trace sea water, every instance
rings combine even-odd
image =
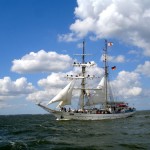
[[[51,114],[41,115],[20,115],[0,116],[0,150],[60,150],[83,150],[143,150],[150,150],[150,111],[138,111],[134,116],[129,118],[112,120],[92,121],[75,121],[71,120],[63,121],[57,121]]]

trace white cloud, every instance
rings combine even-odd
[[[66,76],[67,75],[61,72],[59,73],[53,73],[46,78],[47,79],[42,79],[38,81],[38,85],[44,88],[45,89],[53,88],[58,87],[63,87],[65,84],[66,83],[64,79],[63,81],[63,78],[66,77]]]
[[[27,96],[27,100],[28,100],[38,103],[42,101],[42,102],[45,101],[49,101],[51,97],[56,91],[52,91],[54,92],[48,90],[40,91],[41,90],[34,92],[30,94]]]
[[[121,63],[125,62],[125,57],[122,55],[120,55],[116,57],[112,56],[111,60],[109,61],[113,62],[116,62]]]
[[[18,79],[14,81],[12,81],[10,77],[5,77],[2,79],[0,79],[0,100],[14,99],[14,98],[29,94],[30,93],[34,92],[35,90],[34,85],[33,87],[32,83],[28,83],[26,78],[23,77]]]
[[[135,71],[144,75],[150,77],[150,61],[145,61],[145,62],[142,66],[141,64],[137,66],[136,70]]]
[[[149,28],[150,24],[150,1],[148,0],[140,1],[142,0],[128,0],[128,2],[125,0],[77,0],[78,5],[75,9],[74,13],[76,17],[76,18],[75,22],[70,25],[70,27],[71,33],[65,35],[59,35],[59,39],[67,41],[73,41],[74,37],[76,39],[74,40],[80,39],[86,36],[90,33],[94,34],[95,35],[95,39],[98,38],[112,38],[114,37],[120,40],[120,39],[124,41],[144,49],[143,54],[147,56],[150,56],[150,49],[149,51],[150,43],[150,32]]]
[[[140,95],[142,91],[142,88],[140,86],[140,77],[138,73],[132,72],[123,71],[119,72],[119,73],[116,79],[117,80],[115,80],[111,82],[113,89],[118,97],[119,96],[126,98],[133,97]]]
[[[111,55],[107,56],[108,60],[108,61],[117,63],[121,63],[125,62],[125,57],[123,55],[113,56],[109,56]],[[104,59],[104,55],[101,56],[101,61],[105,60]]]
[[[68,42],[77,41],[78,40],[78,36],[77,38],[76,35],[73,33],[70,33],[66,34],[58,35],[58,40],[60,41],[64,41]]]
[[[46,52],[43,50],[41,50],[36,53],[35,52],[31,52],[28,54],[24,56],[20,59],[16,60],[16,58],[13,62],[13,65],[11,69],[13,71],[19,73],[29,73],[44,72],[57,71],[61,71],[69,68],[70,67],[70,63],[72,63],[72,60],[69,55],[57,54],[59,53],[53,52]]]
[[[94,19],[93,19],[89,17],[87,17],[87,18],[82,21],[82,23],[78,18],[75,23],[70,26],[70,30],[71,30],[75,31],[79,38],[81,38],[87,35],[88,33],[93,31],[94,29],[94,23],[95,23]]]

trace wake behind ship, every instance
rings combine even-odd
[[[49,102],[46,106],[41,103],[37,104],[39,106],[50,113],[51,113],[59,120],[99,120],[110,119],[125,118],[133,115],[136,111],[136,109],[134,108],[129,107],[128,104],[122,101],[115,101],[112,92],[109,82],[108,61],[108,57],[107,50],[109,46],[112,46],[113,42],[107,42],[107,40],[105,40],[105,48],[103,49],[104,53],[103,55],[104,69],[104,75],[101,79],[99,83],[96,88],[87,87],[86,81],[89,79],[93,79],[97,77],[92,75],[87,74],[86,69],[88,67],[93,67],[95,64],[92,62],[85,62],[85,57],[89,54],[85,54],[85,44],[83,40],[83,43],[82,54],[77,54],[82,57],[82,62],[74,62],[73,65],[75,67],[79,67],[81,68],[81,72],[77,75],[67,75],[67,79],[71,82],[63,89],[51,100]],[[71,109],[72,102],[74,99],[72,95],[73,90],[80,90],[79,100],[77,109]],[[53,103],[58,103],[56,109],[53,109],[51,108],[47,106]],[[76,80],[81,80],[80,87],[76,88],[75,89],[75,84]],[[111,68],[114,70],[116,68],[115,66]]]

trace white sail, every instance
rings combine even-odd
[[[106,102],[105,96],[105,92],[102,90],[96,90],[92,96],[91,97],[89,102],[88,103],[89,106],[92,105],[102,104]]]
[[[86,106],[90,106],[100,104],[102,104],[106,102],[105,93],[105,78],[103,77],[97,87],[98,90],[95,90],[94,93],[93,93],[89,96],[89,100],[86,105]]]
[[[105,84],[105,77],[103,77],[99,83],[97,87],[97,89],[100,89],[104,88]]]
[[[69,84],[56,95],[47,105],[52,104],[50,103],[60,102],[59,105],[60,106],[68,105],[71,104],[72,91],[74,86],[75,81],[73,79]]]

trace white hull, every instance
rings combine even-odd
[[[74,113],[70,112],[72,113],[66,112],[61,112],[57,111],[59,112],[53,112],[53,114],[57,119],[58,120],[99,120],[112,119],[125,118],[131,116],[135,113],[135,111],[133,112],[123,113],[107,114],[96,114],[80,113]]]
[[[125,112],[120,113],[106,114],[99,114],[83,113],[78,113],[70,112],[58,111],[52,110],[47,107],[44,106],[40,104],[37,104],[41,107],[50,113],[54,115],[57,119],[58,120],[100,120],[111,119],[126,118],[133,115],[136,111],[134,110],[135,111]]]

